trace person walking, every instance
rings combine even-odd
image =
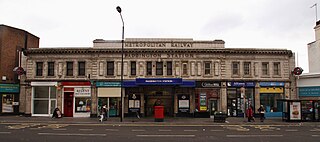
[[[251,104],[247,110],[246,115],[247,113],[248,122],[251,122],[251,119],[254,123],[253,110],[253,106],[252,108]]]
[[[106,119],[107,111],[106,105],[105,105],[101,108],[100,113],[100,120],[99,118],[100,122],[101,122],[106,120],[107,118]]]
[[[262,104],[258,110],[261,123],[262,122],[264,121],[265,117],[265,110]]]

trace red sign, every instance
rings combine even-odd
[[[91,84],[89,81],[87,82],[62,82],[61,84],[64,86],[90,86]]]
[[[300,67],[295,67],[293,71],[291,72],[295,75],[301,75],[303,71],[304,70]]]

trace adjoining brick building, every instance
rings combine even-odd
[[[295,57],[291,50],[281,49],[261,49],[225,48],[223,40],[201,41],[196,41],[192,39],[150,38],[126,38],[124,52],[124,77],[123,87],[124,113],[127,117],[139,113],[143,116],[152,116],[155,103],[164,106],[165,116],[182,117],[207,117],[217,111],[222,111],[231,116],[243,116],[244,109],[252,105],[256,111],[261,104],[265,105],[268,115],[281,116],[283,106],[276,100],[283,99],[296,98],[294,78],[290,72],[295,66]],[[89,48],[49,48],[27,49],[26,65],[26,81],[32,85],[26,88],[25,114],[33,116],[50,116],[56,106],[60,108],[66,117],[82,117],[97,116],[99,108],[106,103],[109,109],[109,116],[119,116],[121,105],[120,83],[121,67],[121,40],[105,40],[99,39],[94,41],[94,46]]]
[[[19,112],[24,112],[24,108],[19,106],[25,106],[24,102],[25,99],[20,95],[20,79],[22,77],[12,70],[21,71],[18,73],[23,73],[22,66],[23,55],[22,52],[30,48],[39,48],[39,38],[36,36],[24,30],[4,25],[0,24],[0,75],[1,79],[0,88],[0,95],[1,99],[0,106],[0,114],[19,114]],[[24,100],[21,103],[20,99]]]

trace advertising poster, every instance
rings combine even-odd
[[[199,98],[200,104],[200,111],[207,111],[207,106],[206,97],[206,93],[201,93],[199,97],[201,98]]]
[[[300,102],[290,102],[290,111],[291,109],[290,114],[290,120],[301,120],[301,107]]]

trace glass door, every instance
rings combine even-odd
[[[2,97],[2,113],[13,113],[14,111],[13,106],[14,98],[14,94],[3,94]]]

